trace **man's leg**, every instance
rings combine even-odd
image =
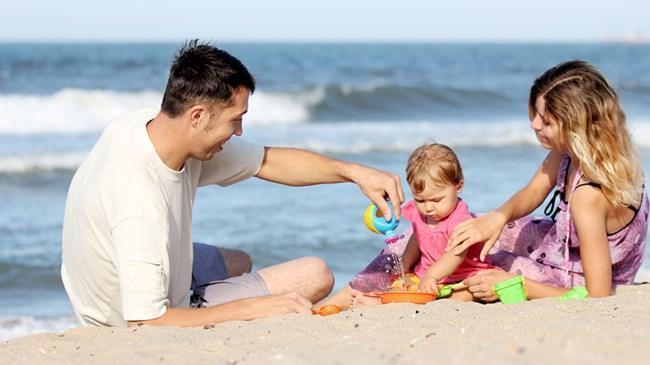
[[[194,293],[203,294],[203,288],[207,283],[218,280],[223,280],[230,277],[239,276],[252,270],[252,261],[249,255],[240,250],[219,248],[215,246],[202,243],[194,242],[193,247],[194,253],[193,253],[192,284],[191,288]]]
[[[306,257],[261,269],[260,271],[229,278],[212,282],[204,288],[204,306],[212,306],[239,299],[291,292],[296,292],[311,301],[316,302],[324,297],[331,291],[334,282],[332,273],[322,259],[314,257]]]
[[[294,291],[315,303],[327,296],[332,290],[334,283],[334,278],[331,271],[323,260],[317,257],[305,257],[261,269],[257,272],[265,282],[270,294],[278,294]]]
[[[218,249],[222,256],[227,273],[229,277],[239,276],[245,273],[250,273],[252,269],[252,260],[250,256],[245,252],[241,250],[235,249],[228,249],[219,247]]]

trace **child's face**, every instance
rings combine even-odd
[[[438,221],[443,220],[451,214],[455,208],[458,202],[458,198],[459,194],[462,189],[462,182],[457,186],[452,184],[436,185],[427,183],[424,190],[419,193],[413,193],[413,196],[416,208],[420,214],[428,218],[433,221]]]
[[[531,127],[534,131],[538,140],[543,148],[555,150],[564,150],[563,145],[563,137],[561,131],[561,127],[560,123],[549,116],[545,116],[546,112],[545,106],[545,101],[542,96],[539,96],[536,101],[535,107],[537,112],[531,121]]]

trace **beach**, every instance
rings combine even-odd
[[[247,321],[238,321],[190,329],[144,326],[125,328],[76,328],[60,333],[38,334],[0,343],[0,364],[181,364],[464,364],[468,363],[485,364],[646,364],[650,355],[650,313],[647,309],[650,302],[650,284],[619,287],[615,296],[599,299],[563,301],[551,298],[518,304],[482,304],[440,300],[423,305],[409,304],[392,304],[356,309],[329,316],[290,315]]]
[[[420,144],[433,141],[450,145],[460,158],[466,180],[462,195],[472,212],[489,212],[529,181],[546,154],[529,127],[527,98],[532,80],[549,67],[567,59],[586,59],[601,68],[618,89],[646,175],[650,169],[650,45],[597,44],[399,44],[219,44],[246,64],[257,80],[257,89],[251,97],[242,138],[263,145],[306,148],[339,159],[360,163],[400,174],[405,189],[404,171],[409,154]],[[111,120],[144,107],[159,108],[171,58],[179,43],[125,44],[0,44],[0,142],[0,266],[0,343],[42,333],[60,333],[78,325],[60,279],[62,222],[68,188],[73,174]],[[383,238],[364,228],[363,213],[370,202],[353,183],[293,188],[251,179],[225,188],[214,186],[199,189],[193,208],[192,240],[246,251],[252,257],[255,270],[304,256],[317,256],[326,261],[335,276],[338,291],[385,246]],[[345,348],[359,332],[350,320],[339,317],[274,319],[241,324],[253,333],[258,326],[279,327],[272,337],[285,357],[309,356],[323,344]],[[115,343],[109,351],[117,357],[128,340],[127,333],[88,329],[65,334],[64,339],[78,335],[89,350],[93,341]],[[392,317],[410,318],[415,306],[392,306],[367,310],[368,318],[380,318],[381,327],[404,327]],[[228,332],[221,327],[208,331],[144,330],[155,338],[198,336],[198,343],[212,343]],[[390,331],[376,330],[365,343],[408,358],[419,346],[394,348]],[[482,341],[472,337],[443,351],[432,341],[433,352],[463,356]],[[455,321],[457,314],[437,310],[445,301],[432,305],[446,320],[428,324],[421,335],[440,326],[453,339],[456,328],[445,321]],[[310,346],[285,351],[295,338],[282,328],[298,328]],[[485,323],[484,337],[493,339],[503,326],[514,322],[502,321]],[[645,259],[636,277],[636,282],[650,281],[650,260]],[[479,306],[484,321],[499,317],[498,306]],[[542,303],[529,303],[523,308],[537,308],[553,318],[555,306]],[[628,301],[642,319],[641,305],[621,296],[606,301]],[[232,348],[255,353],[255,346],[243,343]],[[234,362],[239,357],[217,352],[211,355]],[[311,332],[324,334],[331,339],[309,340]],[[459,303],[462,313],[471,313],[474,307]],[[368,329],[375,325],[363,318],[359,328]],[[521,327],[538,328],[533,317]],[[533,214],[543,217],[546,202]],[[163,340],[161,347],[171,354],[172,347]],[[45,335],[45,343],[59,335]],[[646,258],[650,253],[650,245],[646,239]],[[496,353],[501,354],[506,346],[503,342]],[[377,351],[358,350],[368,356]],[[338,359],[338,351],[325,359]],[[149,351],[145,345],[136,351]],[[62,351],[63,341],[55,346]]]

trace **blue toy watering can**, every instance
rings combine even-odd
[[[380,213],[378,207],[374,203],[369,205],[366,209],[364,215],[364,222],[367,228],[371,231],[378,234],[382,234],[386,236],[385,242],[389,244],[396,242],[399,237],[398,233],[396,231],[400,221],[396,219],[391,203],[388,204],[391,214],[391,218],[388,222]]]

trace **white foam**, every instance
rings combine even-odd
[[[463,146],[475,146],[492,147],[514,145],[537,145],[535,137],[526,124],[516,121],[508,121],[491,123],[450,121],[434,122],[419,122],[397,121],[395,122],[348,122],[314,123],[286,126],[275,126],[270,130],[257,126],[246,131],[245,136],[257,142],[272,145],[287,145],[306,148],[320,152],[359,154],[377,151],[392,152],[409,152],[426,141],[436,141],[456,147]]]
[[[0,156],[0,174],[18,174],[42,171],[61,170],[72,170],[77,168],[86,156],[87,152],[79,153],[65,153],[57,154],[53,153],[34,155],[12,156]]]
[[[111,120],[138,109],[146,107],[155,109],[159,107],[162,97],[161,93],[153,91],[126,92],[99,90],[65,89],[50,95],[28,95],[16,94],[0,95],[0,134],[23,134],[56,133],[72,134],[101,131]],[[273,93],[257,92],[250,98],[249,113],[246,118],[247,123],[272,124],[295,123],[307,121],[311,116],[308,108],[318,103],[326,96],[323,88],[315,88],[307,91],[295,93]]]
[[[447,144],[453,147],[474,147],[537,146],[538,142],[526,123],[521,121],[469,122],[448,121],[436,122],[421,122],[398,121],[392,122],[354,122],[261,124],[245,129],[244,138],[265,145],[300,147],[323,153],[363,154],[377,152],[395,152],[408,153],[421,144],[433,141]],[[16,174],[55,170],[75,170],[86,156],[87,152],[76,150],[44,153],[26,152],[22,154],[0,154],[0,174]],[[96,135],[92,134],[78,138],[88,138],[84,145],[92,146]]]
[[[322,86],[306,90],[293,92],[270,92],[258,91],[250,99],[249,112],[245,119],[245,125],[274,126],[289,126],[265,131],[268,137],[275,134],[294,135],[296,125],[300,134],[287,142],[294,146],[298,142],[316,150],[355,153],[374,150],[407,150],[416,145],[413,140],[432,139],[455,146],[494,146],[518,144],[537,144],[534,135],[530,130],[524,115],[521,120],[481,121],[438,120],[421,122],[398,121],[380,122],[365,121],[357,123],[353,121],[328,123],[312,121],[312,109],[325,99],[326,91]],[[153,91],[126,92],[105,90],[64,89],[51,95],[26,95],[16,94],[0,95],[0,135],[53,134],[75,134],[100,131],[113,119],[143,107],[158,108],[162,97],[161,93]],[[630,117],[630,129],[636,143],[643,148],[650,148],[650,119]],[[370,90],[378,85],[366,85]]]
[[[291,124],[310,121],[311,117],[311,108],[324,100],[326,93],[323,87],[318,87],[306,91],[294,93],[285,93],[281,92],[273,93],[257,92],[249,98],[249,111],[245,118],[246,123],[259,124]]]
[[[123,92],[95,90],[65,89],[51,95],[26,95],[12,94],[0,96],[0,134],[66,133],[80,133],[101,130],[111,120],[130,111],[144,107],[156,107],[160,101],[160,95],[155,92],[146,91],[138,92]]]
[[[48,332],[61,332],[79,325],[73,316],[66,317],[44,318],[38,318],[26,316],[0,316],[0,341],[4,341],[34,334]]]

